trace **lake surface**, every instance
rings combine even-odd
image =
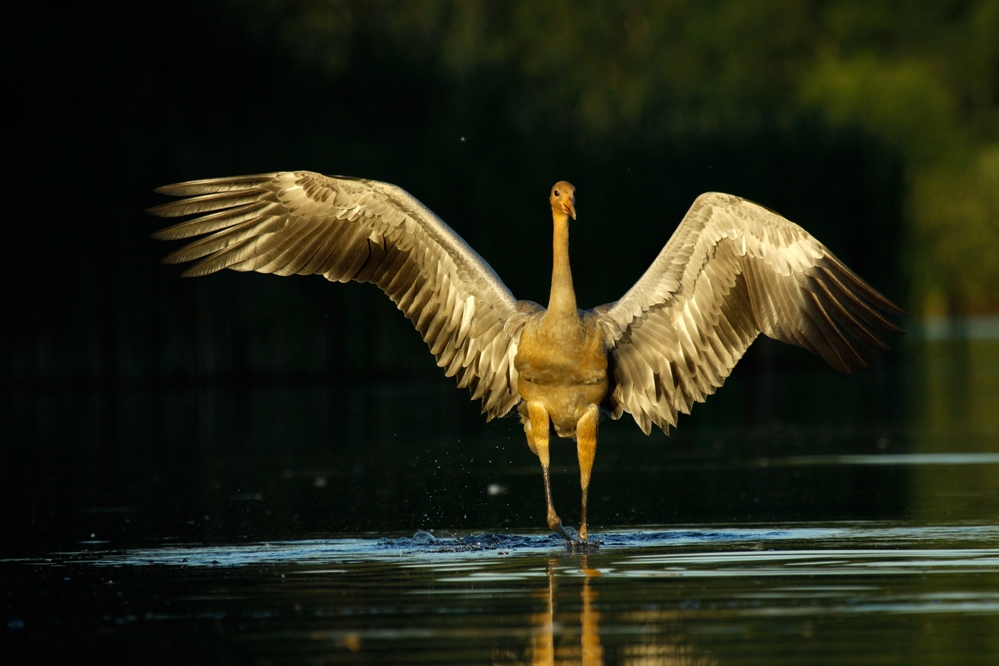
[[[83,543],[78,550],[1,564],[8,593],[5,647],[26,659],[54,651],[66,655],[99,654],[108,659],[135,662],[233,663],[754,664],[758,663],[991,664],[999,652],[999,527],[993,524],[921,525],[879,521],[820,525],[696,526],[602,531],[599,552],[570,556],[556,539],[545,535],[470,535],[460,540],[421,533],[410,539],[378,536],[216,545],[169,544],[121,551],[100,543]]]
[[[85,655],[112,663],[645,664],[999,664],[999,343],[987,337],[954,348],[947,340],[915,342],[900,365],[842,378],[816,364],[808,371],[775,376],[739,373],[671,436],[643,437],[631,423],[604,423],[591,494],[591,531],[603,543],[595,552],[573,554],[544,530],[540,472],[514,419],[487,424],[447,381],[360,387],[286,386],[27,392],[8,402],[0,490],[4,510],[0,557],[0,654],[4,663],[34,663],[47,656],[78,662]],[[568,525],[578,522],[578,475],[571,446],[553,449],[555,503]]]

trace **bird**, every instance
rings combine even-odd
[[[195,262],[182,275],[203,276],[225,269],[282,275],[320,275],[333,282],[371,282],[384,291],[421,334],[441,369],[480,402],[487,420],[518,412],[530,450],[538,457],[543,474],[547,527],[571,544],[588,544],[587,505],[601,416],[617,419],[628,412],[647,436],[655,425],[668,434],[679,416],[718,390],[758,334],[811,350],[841,373],[868,367],[857,344],[884,352],[889,348],[878,334],[904,334],[888,317],[908,314],[864,281],[807,231],[773,211],[738,196],[714,192],[698,196],[650,267],[619,300],[587,310],[578,309],[569,262],[569,227],[576,219],[576,189],[567,181],[558,181],[549,192],[553,229],[552,278],[548,306],[516,298],[488,263],[446,223],[402,187],[374,180],[301,171],[196,180],[160,187],[155,192],[180,198],[149,208],[149,214],[166,218],[188,218],[152,234],[156,240],[196,239],[163,258],[169,264]],[[549,476],[551,434],[575,440],[579,464],[582,507],[579,531],[570,536],[554,507]]]

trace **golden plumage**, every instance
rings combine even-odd
[[[583,492],[581,539],[587,539],[586,504],[601,409],[615,419],[628,412],[647,435],[653,423],[666,430],[721,385],[758,333],[817,352],[834,368],[843,372],[866,365],[847,336],[877,350],[888,349],[875,332],[899,334],[903,332],[883,316],[906,314],[856,275],[806,231],[772,211],[732,195],[709,193],[698,197],[650,268],[619,301],[585,311],[578,311],[568,258],[569,218],[575,219],[575,188],[561,180],[549,194],[554,226],[552,287],[548,308],[516,299],[489,265],[445,223],[402,188],[382,182],[299,171],[194,181],[159,188],[157,192],[185,198],[149,209],[161,217],[197,216],[154,234],[164,240],[202,237],[167,256],[167,263],[198,261],[184,275],[205,275],[225,268],[279,274],[319,274],[332,281],[372,282],[384,291],[416,326],[447,376],[457,376],[459,387],[468,387],[490,420],[518,406],[529,444],[542,463],[550,528],[567,537],[550,499],[548,442],[550,422],[560,437],[576,437]]]

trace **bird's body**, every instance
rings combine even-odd
[[[593,313],[573,314],[574,320],[557,320],[549,308],[543,315],[529,321],[522,333],[515,366],[518,372],[518,388],[523,405],[538,402],[548,413],[556,433],[561,437],[575,437],[576,425],[586,412],[589,405],[600,405],[607,393],[609,382],[607,373],[608,357],[596,317]]]
[[[170,239],[207,235],[166,257],[168,262],[201,260],[184,275],[204,275],[224,268],[280,274],[320,274],[330,280],[371,282],[383,289],[419,330],[446,374],[471,390],[490,420],[518,408],[529,446],[543,465],[548,526],[568,538],[552,503],[549,479],[549,438],[551,426],[559,437],[576,438],[583,495],[580,535],[585,541],[587,498],[601,411],[616,419],[629,412],[646,434],[654,423],[667,431],[677,417],[718,389],[758,333],[807,348],[844,373],[866,364],[845,334],[879,351],[887,348],[871,329],[884,333],[902,333],[880,313],[906,314],[858,277],[803,229],[773,212],[736,196],[714,193],[699,196],[647,273],[618,301],[586,311],[578,310],[569,263],[569,218],[575,219],[575,188],[564,180],[553,186],[549,200],[554,224],[552,284],[548,307],[515,299],[493,270],[455,232],[404,190],[388,183],[300,172],[277,173],[187,182],[159,189],[166,194],[190,197],[149,210],[162,217],[199,216],[156,233],[155,238]]]

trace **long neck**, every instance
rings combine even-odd
[[[569,234],[568,216],[563,213],[553,212],[554,223],[553,246],[553,264],[552,283],[548,310],[549,314],[555,315],[559,318],[565,318],[570,317],[578,322],[578,313],[569,262],[568,238]]]

